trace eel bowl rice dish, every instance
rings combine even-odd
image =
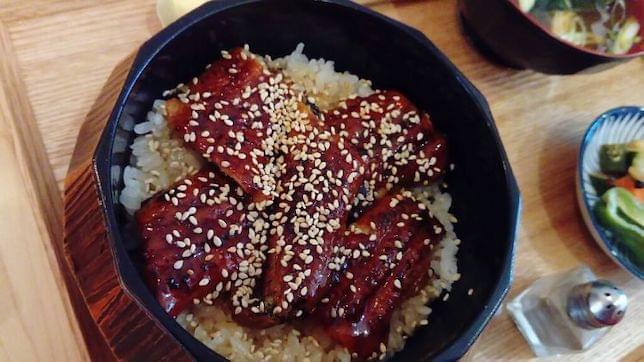
[[[124,186],[119,200],[135,221],[141,242],[142,273],[160,305],[200,342],[232,361],[338,361],[386,359],[404,347],[405,339],[428,322],[429,304],[458,280],[456,257],[459,241],[452,229],[456,219],[448,212],[452,201],[441,178],[450,168],[446,139],[434,128],[429,116],[398,91],[375,89],[370,82],[348,73],[335,72],[333,61],[306,58],[301,43],[292,54],[278,59],[252,54],[247,46],[225,51],[198,76],[165,92],[141,122],[134,126],[131,163],[123,170]]]

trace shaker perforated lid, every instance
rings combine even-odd
[[[567,299],[567,313],[574,322],[581,327],[587,329],[601,328],[617,324],[623,317],[626,311],[628,303],[627,297],[623,291],[614,286],[611,282],[604,280],[597,280],[575,286],[570,292]]]

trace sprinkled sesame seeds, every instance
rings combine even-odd
[[[209,159],[225,172],[234,172],[244,169],[252,174],[247,183],[273,199],[273,206],[270,202],[253,204],[252,211],[260,214],[251,216],[245,206],[230,208],[234,215],[226,216],[222,213],[210,219],[204,212],[194,215],[196,223],[189,219],[192,214],[180,221],[180,230],[192,239],[188,249],[204,247],[206,261],[214,257],[207,249],[212,246],[214,254],[228,252],[240,257],[246,264],[239,264],[235,275],[230,268],[230,280],[219,284],[219,291],[223,293],[224,285],[234,299],[234,314],[246,307],[256,313],[284,313],[289,316],[302,314],[299,297],[313,290],[307,279],[317,273],[319,257],[328,251],[334,233],[344,233],[345,220],[337,214],[343,210],[361,213],[381,195],[376,190],[397,190],[397,184],[403,183],[408,164],[415,165],[418,160],[413,142],[419,133],[408,127],[411,122],[420,122],[420,117],[398,106],[389,108],[390,96],[379,95],[386,103],[362,101],[360,107],[349,107],[348,111],[334,111],[339,114],[352,113],[361,127],[370,129],[366,136],[352,134],[351,124],[338,124],[330,134],[315,135],[300,143],[280,144],[272,152],[265,142],[256,149],[245,148],[258,138],[265,139],[274,133],[304,130],[309,132],[311,128],[304,117],[286,130],[271,129],[260,119],[270,112],[273,118],[277,112],[286,112],[289,106],[285,99],[275,100],[275,91],[269,88],[280,80],[270,72],[265,72],[264,86],[242,87],[236,97],[228,99],[229,103],[245,108],[241,114],[230,110],[230,105],[217,102],[214,107],[220,112],[214,124],[206,120],[209,115],[200,113],[198,125],[193,130],[197,136],[188,135],[192,147],[207,144],[197,154],[207,153]],[[284,265],[286,274],[280,274],[275,280],[284,285],[281,298],[265,306],[258,301],[254,301],[251,292],[255,286],[249,280],[260,274],[266,256],[275,258],[276,265]],[[372,246],[377,239],[385,237],[374,223],[364,240],[369,246],[356,250],[335,248],[333,257],[322,264],[353,280],[353,274],[347,271],[346,264],[355,254],[361,263],[364,256],[384,257],[384,261],[396,259],[395,249],[386,252],[387,256],[373,251]],[[199,208],[208,206],[235,205],[227,196],[222,197],[220,189],[210,190],[203,186],[196,202],[190,196],[192,188],[177,191],[185,196],[167,195],[166,201],[171,202],[173,196],[180,205],[195,205]],[[269,165],[267,158],[298,153],[300,147],[308,147],[298,155],[294,165],[305,165],[304,169],[290,172],[290,163],[279,161]],[[325,162],[331,136],[342,140],[338,147],[342,152],[337,163]],[[347,189],[347,180],[358,182],[368,190],[354,199]],[[232,123],[234,118],[236,127],[225,128],[223,148],[219,152],[219,133],[212,132]],[[385,167],[375,168],[369,164],[370,158],[383,156]],[[200,94],[188,94],[189,100],[212,98],[220,97],[204,92]],[[424,179],[430,169],[427,159],[417,165],[424,166],[424,170],[415,174]],[[393,117],[394,112],[405,112],[405,123],[396,124]],[[247,233],[251,243],[239,245],[235,236]],[[236,128],[253,124],[251,137]],[[347,286],[353,293],[361,289],[361,280]],[[284,173],[294,177],[291,182],[281,177],[271,179],[271,175]],[[209,305],[219,294],[211,293],[202,302]],[[409,228],[415,217],[410,213],[402,227]],[[357,148],[351,146],[353,137],[365,153],[352,152]],[[403,137],[404,147],[396,148],[391,143]],[[375,118],[377,114],[387,114],[386,122]],[[224,72],[228,69],[246,69],[230,67],[232,62],[225,62]],[[255,221],[264,218],[266,227],[259,226]],[[214,248],[223,246],[220,237],[225,240],[226,246],[219,251]],[[290,238],[293,231],[290,225],[297,229],[295,238]],[[382,267],[392,267],[395,263],[385,262]],[[394,208],[399,202],[392,199],[390,207]],[[396,241],[396,247],[402,250],[402,242]],[[260,252],[257,262],[249,261]],[[221,163],[223,157],[233,165]],[[219,224],[219,219],[225,220],[226,226]],[[291,188],[286,191],[280,188],[285,185]],[[244,77],[228,76],[230,80]],[[236,190],[228,189],[229,194],[234,194]],[[312,170],[309,166],[312,162],[316,165]],[[374,180],[362,180],[372,176]]]

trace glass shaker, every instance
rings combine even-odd
[[[589,267],[583,266],[567,272],[539,279],[507,305],[508,312],[536,355],[542,357],[579,352],[587,349],[607,333],[609,329],[623,318],[628,302],[625,294],[608,281],[598,280]]]

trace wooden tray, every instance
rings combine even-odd
[[[187,361],[191,359],[187,351],[122,287],[109,244],[106,225],[99,200],[98,183],[94,172],[92,158],[102,130],[111,112],[133,59],[129,57],[115,67],[80,130],[78,141],[73,153],[68,173],[65,182],[64,203],[65,207],[65,235],[62,253],[72,272],[79,290],[84,299],[89,315],[76,313],[81,318],[90,318],[96,325],[83,328],[86,341],[95,336],[97,328],[104,345],[98,346],[88,345],[90,356],[97,360],[150,360]]]
[[[152,0],[108,1],[37,1],[0,3],[0,119],[5,126],[0,141],[7,178],[0,202],[16,206],[0,218],[5,231],[14,236],[0,248],[0,277],[8,282],[11,297],[6,298],[7,321],[0,330],[0,355],[14,359],[61,360],[103,360],[166,356],[175,360],[184,354],[178,345],[154,325],[121,289],[105,245],[104,235],[88,161],[132,59],[128,57],[141,43],[159,29]],[[555,77],[503,68],[489,62],[473,50],[461,34],[454,0],[436,0],[391,3],[380,2],[369,6],[424,31],[488,98],[524,197],[524,211],[511,298],[538,277],[586,263],[601,276],[619,283],[632,299],[626,319],[589,352],[572,357],[577,360],[622,358],[633,360],[644,359],[644,292],[640,283],[623,272],[600,251],[586,231],[577,210],[573,183],[578,143],[585,128],[594,117],[609,108],[626,104],[644,104],[644,61],[635,60],[600,73],[563,77]],[[465,359],[531,358],[531,352],[504,311],[491,322]],[[29,260],[29,274],[15,261],[17,257]],[[63,242],[63,214],[67,214],[67,242]],[[63,208],[63,181],[67,190]]]

